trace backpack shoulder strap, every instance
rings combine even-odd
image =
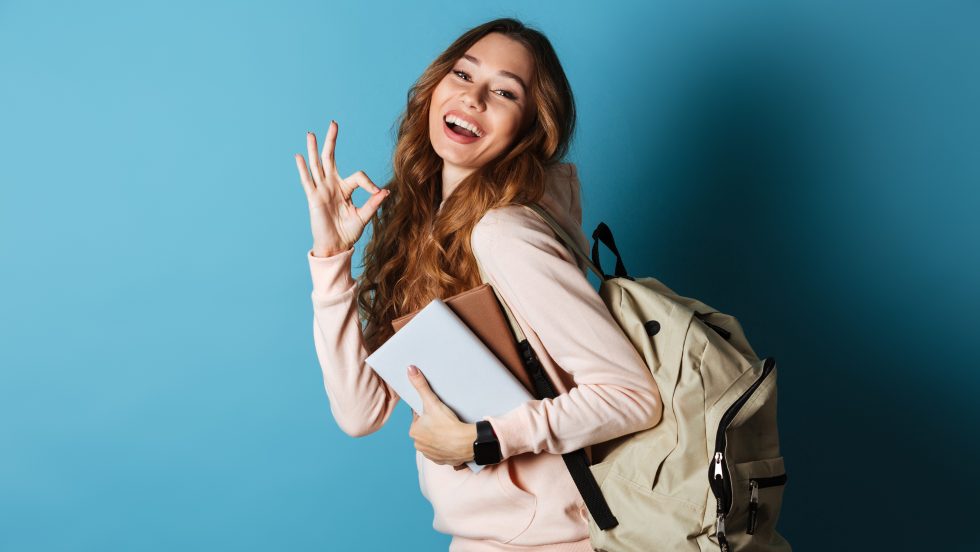
[[[547,210],[537,203],[522,205],[540,216],[552,229],[560,240],[573,254],[584,262],[587,267],[603,281],[605,278],[600,269],[595,265],[590,257],[579,248],[577,244],[565,230],[552,216]]]

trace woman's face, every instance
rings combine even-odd
[[[432,146],[446,164],[465,169],[475,169],[495,158],[511,145],[527,120],[533,116],[528,90],[534,68],[531,54],[524,45],[499,33],[490,33],[471,46],[436,87],[432,95],[429,114],[429,133]],[[458,128],[460,124],[471,126],[468,130]],[[477,135],[473,137],[474,126]]]

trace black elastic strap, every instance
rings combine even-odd
[[[600,529],[607,530],[618,525],[618,521],[612,513],[590,468],[590,462],[584,448],[562,454],[564,462],[592,517]],[[529,343],[526,339],[518,343],[523,363],[527,369],[539,399],[554,398],[558,395],[543,369],[539,360]]]
[[[599,257],[599,243],[601,242],[607,246],[616,256],[616,261],[615,276],[632,279],[628,274],[619,252],[616,246],[611,229],[605,223],[601,222],[596,228],[592,235],[593,240],[592,257],[593,264],[605,275],[607,280],[609,277],[602,269]]]

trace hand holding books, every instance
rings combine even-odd
[[[481,339],[441,300],[435,299],[418,312],[391,337],[365,360],[418,414],[424,411],[423,396],[410,378],[406,368],[409,363],[425,369],[426,391],[430,391],[465,424],[474,424],[485,417],[502,415],[534,398],[521,382]],[[512,344],[514,339],[508,336],[509,329],[500,313],[500,324],[496,337]],[[471,461],[467,464],[476,472],[483,467]],[[488,285],[482,288],[494,297]]]
[[[413,365],[408,368],[408,378],[422,399],[423,409],[422,416],[415,414],[408,434],[415,442],[415,448],[429,459],[438,464],[452,465],[458,469],[465,467],[465,463],[473,460],[473,443],[476,438],[477,433],[475,424],[461,422],[454,412],[439,399],[429,386],[425,376]]]

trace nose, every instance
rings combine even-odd
[[[469,110],[483,111],[484,106],[484,102],[482,98],[482,92],[474,87],[463,92],[460,99],[464,107]]]

